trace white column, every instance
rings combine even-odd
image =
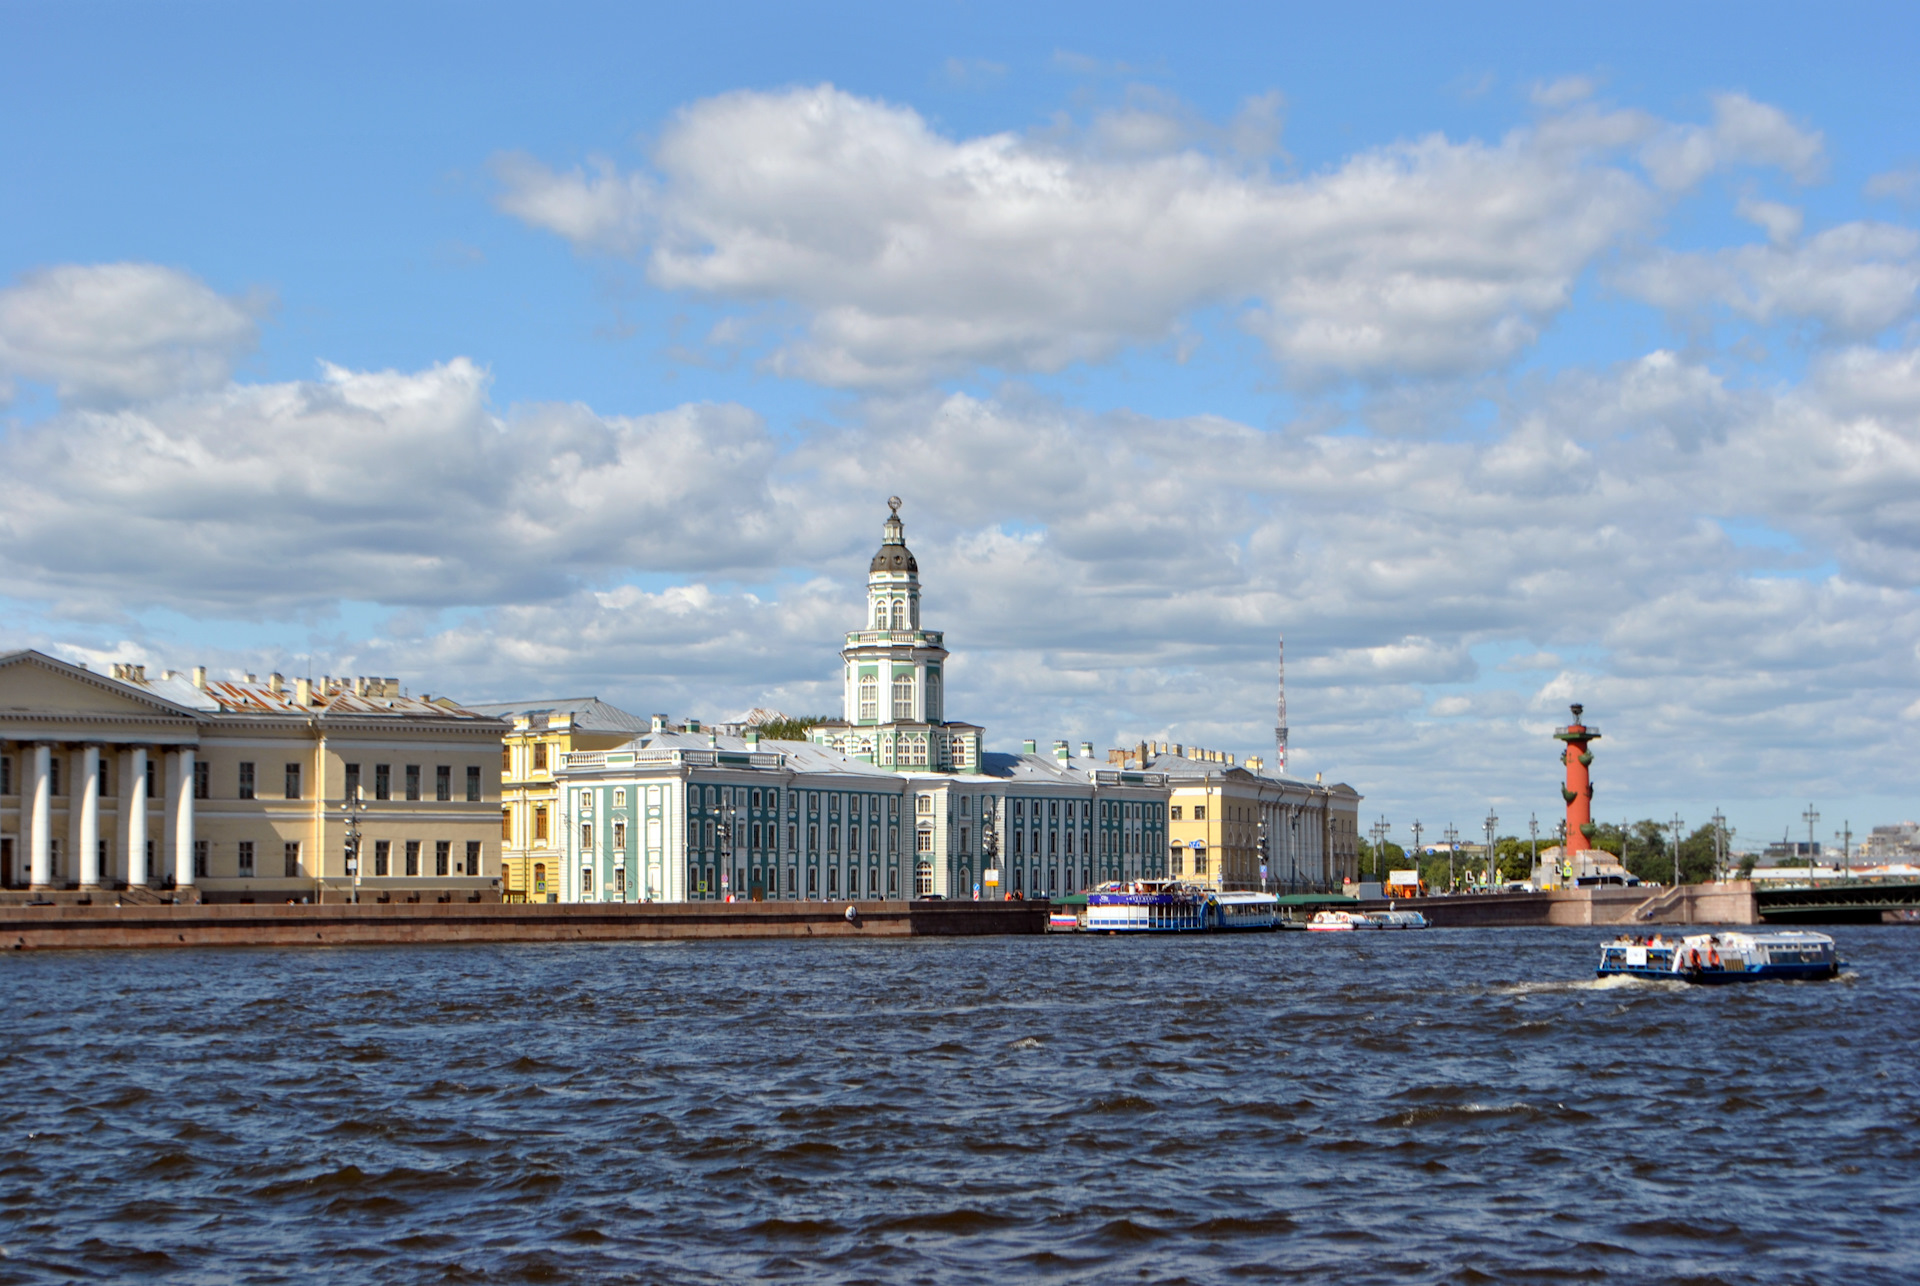
[[[51,846],[51,745],[42,742],[31,745],[31,769],[28,782],[31,797],[23,798],[23,817],[28,818],[31,830],[29,839],[30,885],[38,890],[52,885]]]
[[[129,886],[147,886],[151,879],[147,858],[148,819],[147,812],[147,751],[145,747],[135,747],[129,751],[127,759],[127,789],[125,793],[129,808],[127,862]]]
[[[194,883],[195,820],[193,782],[194,778],[195,750],[185,746],[177,752],[177,785],[178,797],[175,803],[173,820],[176,888],[191,888]]]
[[[178,786],[177,776],[179,769],[177,748],[156,752],[164,755],[161,774],[163,821],[157,849],[158,864],[152,874],[156,882],[163,883],[168,872],[178,870],[178,856],[175,851]]]
[[[79,792],[76,823],[72,829],[78,861],[79,882],[82,888],[96,888],[101,882],[99,855],[99,788],[100,748],[95,745],[86,745],[80,757]]]

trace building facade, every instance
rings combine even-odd
[[[566,840],[559,820],[561,799],[555,775],[566,755],[575,751],[614,749],[649,729],[648,722],[593,697],[473,705],[474,713],[501,720],[508,726],[501,749],[500,881],[503,901],[560,901]]]
[[[481,900],[497,896],[499,832],[498,746],[505,726],[443,699],[404,697],[393,679],[227,681],[170,671],[150,678],[142,666],[117,666],[105,676],[30,650],[0,657],[0,874],[9,887],[134,895],[158,889],[204,901],[345,900],[355,892],[349,862],[358,853],[362,900]]]

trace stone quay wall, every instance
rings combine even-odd
[[[400,943],[599,941],[643,939],[854,938],[1036,934],[1045,932],[1049,907],[1046,902],[1006,903],[873,901],[856,903],[512,904],[491,903],[259,904],[101,906],[89,905],[0,906],[0,949],[245,946],[382,945]],[[847,919],[846,906],[854,906],[857,919]]]
[[[1382,905],[1418,910],[1436,927],[1751,925],[1759,923],[1752,883],[1741,881],[1716,884],[1687,885],[1661,889],[1606,887],[1562,889],[1531,893],[1477,895],[1414,899]]]

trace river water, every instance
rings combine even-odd
[[[1837,982],[1710,989],[1590,978],[1599,930],[1477,930],[1156,940],[1067,938],[853,942],[613,944],[16,954],[1,960],[0,1281],[362,1282],[481,1281],[1332,1281],[1915,1282],[1920,1269],[1920,929],[1834,929],[1854,972]]]

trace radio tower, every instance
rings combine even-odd
[[[1284,669],[1284,635],[1279,642],[1277,721],[1275,729],[1276,745],[1276,770],[1278,774],[1285,775],[1287,764],[1288,736]]]

